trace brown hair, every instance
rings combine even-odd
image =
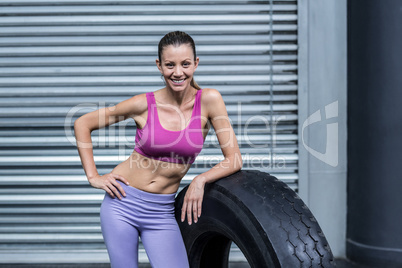
[[[164,48],[170,45],[179,46],[183,44],[187,44],[188,45],[192,48],[194,56],[194,60],[196,60],[196,50],[194,41],[191,36],[184,32],[178,31],[173,31],[175,32],[170,32],[165,35],[160,41],[158,47],[158,56],[160,63],[161,61],[161,56],[163,49]],[[192,86],[197,89],[201,89],[199,85],[195,82],[194,77],[190,83],[191,85]]]

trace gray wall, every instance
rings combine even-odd
[[[299,194],[309,207],[317,219],[327,238],[335,257],[345,257],[346,216],[347,138],[346,120],[347,116],[347,57],[346,53],[347,43],[347,5],[346,0],[300,0],[298,4],[299,30],[298,34],[299,42],[299,152],[300,161],[299,166]]]
[[[73,132],[73,124],[76,118],[87,112],[112,105],[136,95],[164,87],[155,63],[158,41],[169,31],[180,30],[188,32],[195,40],[200,61],[195,80],[203,87],[217,88],[223,97],[244,158],[243,169],[258,169],[275,175],[294,189],[298,188],[297,100],[297,1],[276,1],[268,4],[264,1],[225,0],[169,1],[86,0],[72,1],[29,1],[1,0],[0,5],[0,249],[0,263],[66,262],[70,263],[107,262],[108,259],[99,224],[99,208],[105,191],[90,187],[81,165]],[[132,153],[134,144],[135,124],[131,118],[92,133],[95,159],[100,175],[107,173]],[[211,128],[200,155],[182,181],[181,188],[188,184],[196,175],[206,171],[224,158],[213,130]],[[140,262],[147,262],[144,248],[140,246]]]

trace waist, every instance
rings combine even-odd
[[[136,188],[137,187],[127,185],[120,181],[117,181],[123,188],[127,195],[134,196],[145,201],[156,203],[170,203],[174,202],[176,194],[176,192],[174,193],[167,194],[159,193],[155,193],[149,192]]]
[[[181,180],[187,172],[191,165],[164,162],[148,158],[134,151],[130,157],[116,166],[111,172],[122,176],[129,181],[130,185],[147,192],[158,193],[173,193],[178,190]]]

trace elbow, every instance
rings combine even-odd
[[[232,167],[234,172],[240,171],[241,170],[243,166],[243,162],[242,157],[240,153],[235,154],[232,158],[231,156]]]
[[[238,169],[235,171],[240,171],[242,169],[243,165],[243,161],[240,155],[240,160],[238,165]]]
[[[78,118],[74,121],[74,132],[76,132],[84,128],[84,127],[88,129],[89,130],[90,134],[93,130],[93,129],[88,128],[88,124],[89,125],[86,120],[86,118],[84,118],[84,115]]]
[[[82,117],[77,118],[74,122],[74,130],[76,133],[78,129],[79,130],[81,128],[82,124]]]
[[[77,129],[78,127],[79,129],[79,123],[80,119],[79,121],[80,118],[77,118],[74,122],[73,127],[74,125],[74,130],[76,133]]]

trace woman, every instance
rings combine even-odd
[[[159,43],[156,64],[165,82],[165,87],[156,91],[137,95],[109,108],[104,108],[85,114],[76,120],[74,126],[78,149],[82,164],[90,185],[106,191],[101,207],[101,228],[112,266],[117,268],[138,267],[138,237],[140,237],[153,268],[188,267],[187,256],[182,237],[174,216],[174,198],[182,179],[201,150],[211,122],[214,128],[225,159],[209,170],[196,176],[190,184],[185,197],[181,215],[181,222],[187,218],[188,224],[196,223],[201,214],[204,186],[241,169],[242,161],[237,141],[228,117],[224,102],[218,90],[207,88],[201,89],[194,80],[193,76],[199,62],[193,39],[185,33],[177,31],[166,34]],[[102,175],[98,174],[93,157],[91,138],[92,131],[128,118],[133,118],[137,126],[134,151],[127,160],[116,166],[110,173]]]

